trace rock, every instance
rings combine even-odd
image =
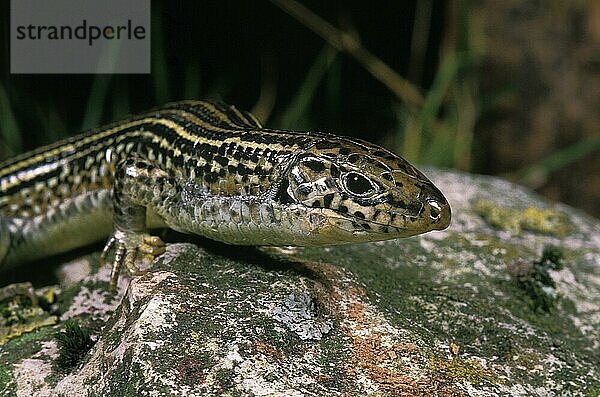
[[[431,170],[429,174],[451,202],[454,221],[448,230],[401,240],[326,248],[299,248],[292,251],[183,243],[170,244],[148,273],[132,279],[122,277],[118,297],[108,294],[109,268],[98,269],[98,254],[93,254],[69,265],[69,286],[64,286],[59,313],[61,322],[14,338],[0,347],[0,396],[174,396],[311,396],[394,395],[443,396],[597,396],[600,391],[600,222],[562,204],[547,203],[525,189],[495,178]],[[59,348],[54,333],[63,330],[66,320],[75,320],[92,337],[93,346],[74,367],[58,367]]]

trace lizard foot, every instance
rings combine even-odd
[[[112,264],[110,287],[112,292],[116,292],[118,279],[121,270],[124,265],[132,275],[139,275],[145,273],[136,266],[135,261],[141,253],[144,258],[150,261],[165,252],[165,244],[159,237],[150,235],[146,233],[132,232],[128,232],[116,230],[109,239],[106,244],[101,255],[101,264],[106,263],[107,256],[114,247],[115,255]]]

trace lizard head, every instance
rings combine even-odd
[[[363,141],[340,138],[316,143],[299,155],[287,169],[287,177],[280,191],[302,216],[298,216],[298,224],[312,245],[321,241],[325,244],[383,240],[410,236],[434,230],[444,230],[450,223],[451,213],[449,204],[437,187],[404,159],[385,149]]]

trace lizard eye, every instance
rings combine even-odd
[[[376,186],[369,179],[362,175],[358,173],[354,172],[349,172],[344,176],[343,181],[344,186],[347,191],[354,195],[362,197],[368,196],[376,191]]]

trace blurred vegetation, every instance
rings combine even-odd
[[[485,97],[479,93],[482,57],[486,49],[469,0],[456,0],[444,3],[431,0],[417,0],[373,9],[361,2],[348,2],[343,9],[317,1],[273,0],[251,4],[226,2],[222,11],[205,2],[152,2],[152,73],[148,76],[106,75],[52,76],[10,75],[6,64],[0,80],[0,160],[29,149],[168,101],[186,98],[211,98],[222,99],[253,111],[268,127],[327,130],[377,142],[394,150],[413,162],[477,172],[483,171],[480,159],[485,153],[476,134],[476,123],[512,92],[510,87]],[[600,138],[592,137],[574,143],[505,176],[534,187],[550,174],[600,149]],[[374,33],[380,27],[386,34],[397,33],[385,41]],[[8,32],[4,23],[4,47],[7,53]],[[6,23],[8,6],[4,4],[1,12]],[[252,59],[252,63],[235,64],[243,59]]]

